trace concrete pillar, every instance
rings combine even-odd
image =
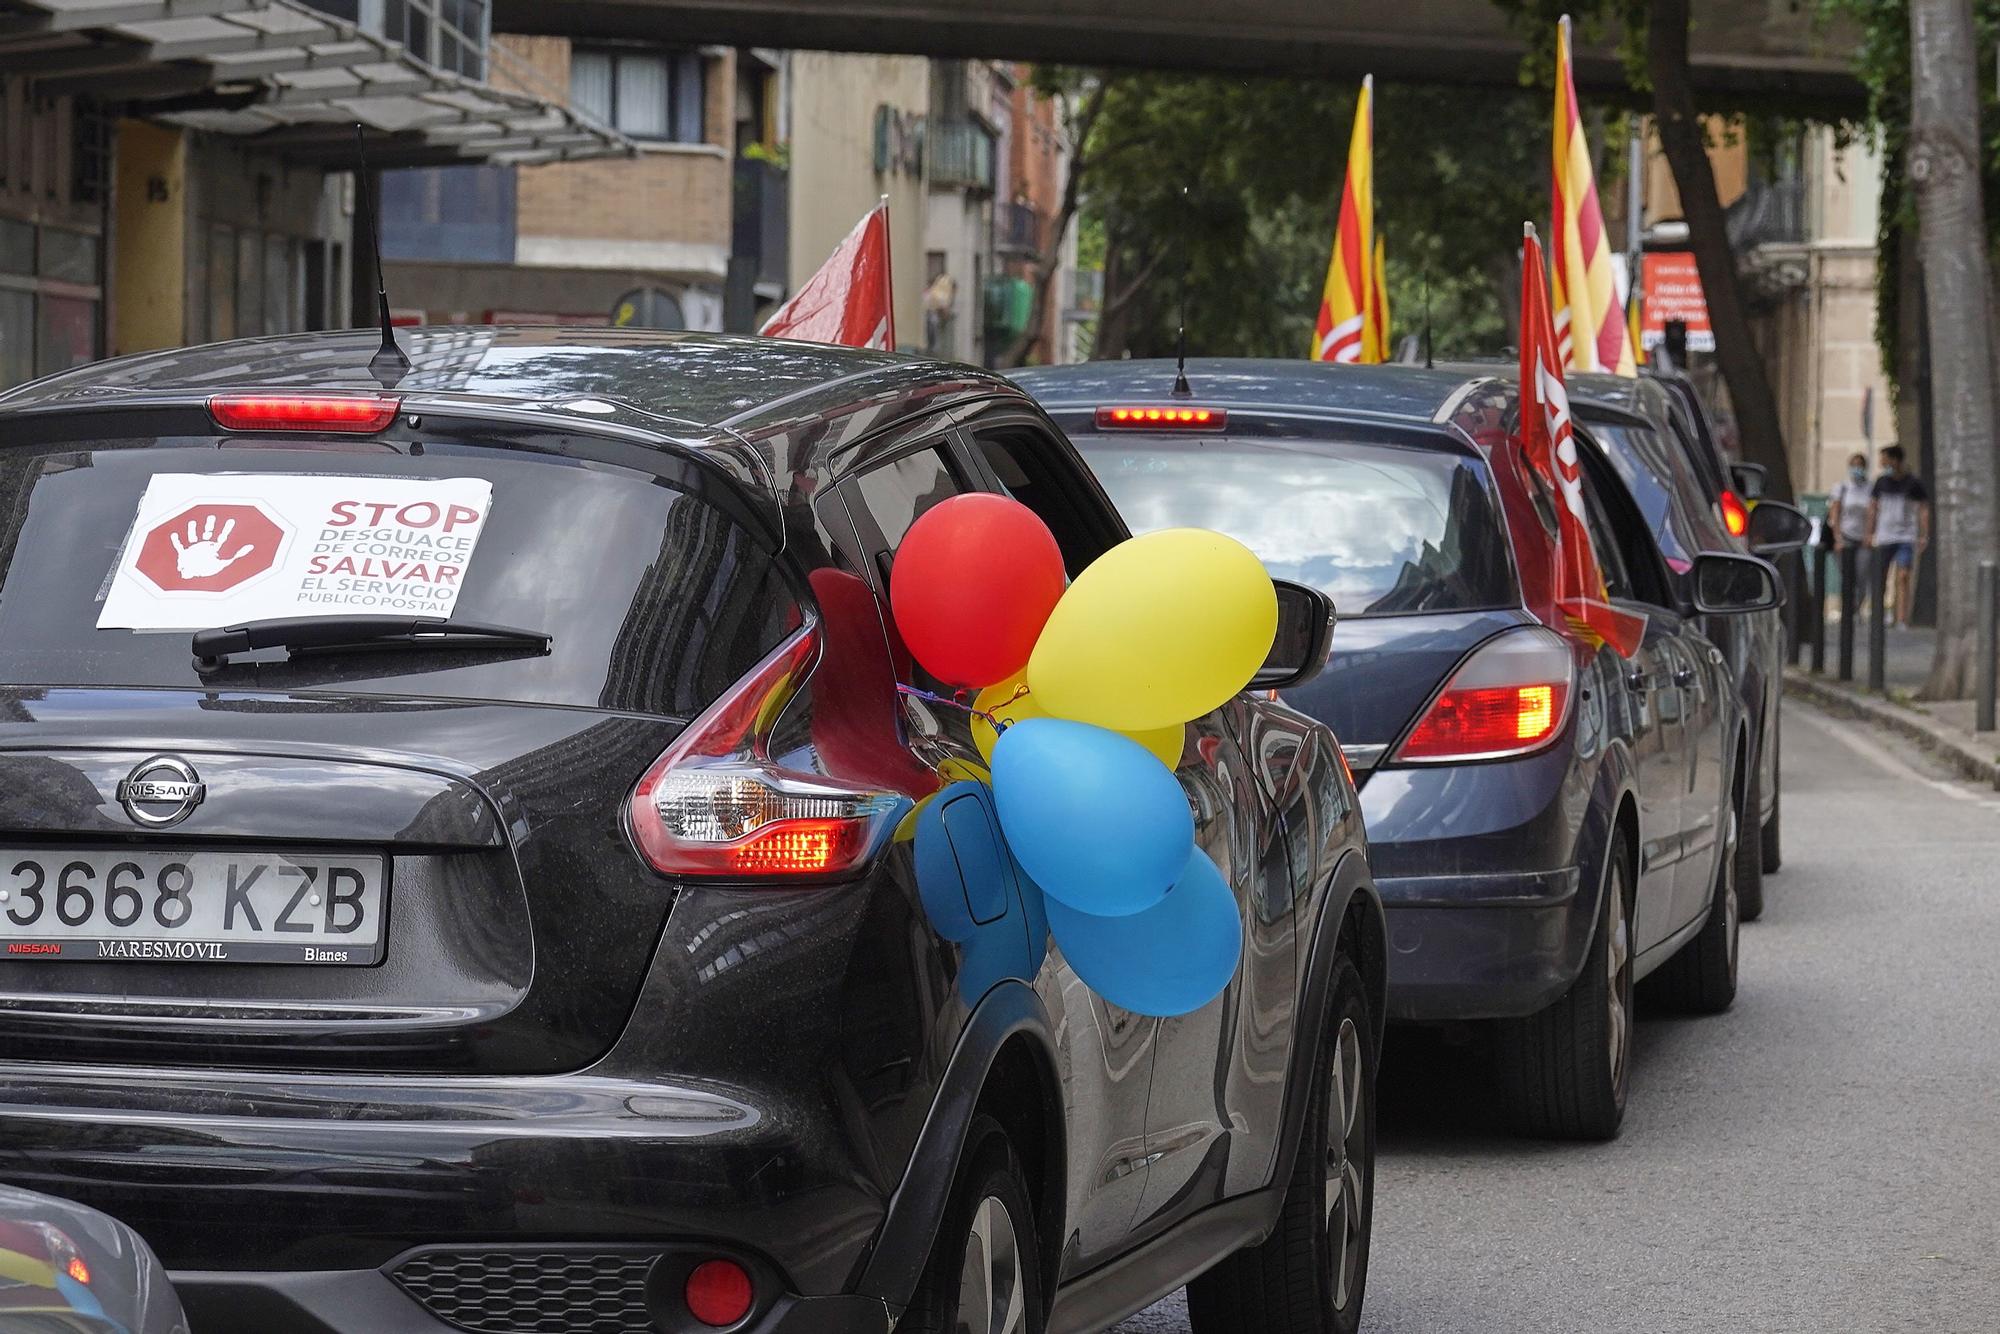
[[[186,196],[187,131],[129,118],[117,125],[115,209],[109,243],[115,255],[111,353],[115,355],[180,346],[185,340],[188,203]]]

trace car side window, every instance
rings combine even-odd
[[[882,551],[892,553],[917,518],[939,502],[970,489],[942,448],[934,446],[907,453],[858,474],[854,479],[854,490],[878,532],[869,536],[880,536]]]
[[[1048,525],[1062,552],[1067,573],[1073,579],[1121,535],[1110,528],[1095,499],[1095,489],[1042,432],[1024,423],[980,428],[972,436],[977,451],[1006,493],[1030,509]]]
[[[1584,487],[1590,542],[1610,597],[1630,600],[1635,596],[1622,554],[1614,537],[1595,485],[1587,483]]]

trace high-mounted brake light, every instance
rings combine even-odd
[[[1552,741],[1566,721],[1574,683],[1574,663],[1570,647],[1555,633],[1539,627],[1503,633],[1480,647],[1458,668],[1396,752],[1396,761],[1431,763],[1492,759],[1529,754]]]
[[[262,395],[215,395],[208,404],[211,417],[224,429],[242,431],[290,431],[372,433],[390,426],[400,409],[399,397],[373,394],[305,394],[280,396]]]
[[[1743,501],[1732,491],[1724,490],[1721,495],[1719,503],[1722,518],[1728,532],[1733,536],[1744,536],[1749,525],[1749,511]]]
[[[1227,421],[1226,409],[1175,405],[1098,407],[1094,416],[1098,429],[1137,429],[1195,431],[1217,431],[1225,429]]]
[[[898,794],[855,787],[825,776],[786,769],[770,757],[767,744],[771,728],[802,682],[818,650],[817,628],[809,625],[791,636],[694,722],[645,774],[630,797],[628,815],[634,842],[649,865],[663,873],[713,878],[758,879],[840,875],[865,864],[906,804]]]

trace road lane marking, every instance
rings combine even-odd
[[[1839,726],[1832,717],[1815,708],[1794,714],[1810,727],[1855,752],[1895,776],[1927,786],[1947,797],[1991,810],[2000,811],[2000,799],[1984,797],[1966,785],[1922,773],[1885,747],[1850,729]]]

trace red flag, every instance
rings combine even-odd
[[[1556,520],[1553,602],[1563,624],[1549,623],[1594,644],[1606,643],[1627,659],[1638,655],[1647,619],[1611,605],[1590,540],[1578,457],[1555,329],[1550,312],[1545,258],[1532,224],[1525,227],[1519,379],[1520,393],[1519,441],[1522,453],[1553,497]],[[1548,621],[1546,610],[1536,609]]]
[[[767,320],[760,331],[764,335],[887,350],[895,349],[887,198],[862,218],[823,265]]]

